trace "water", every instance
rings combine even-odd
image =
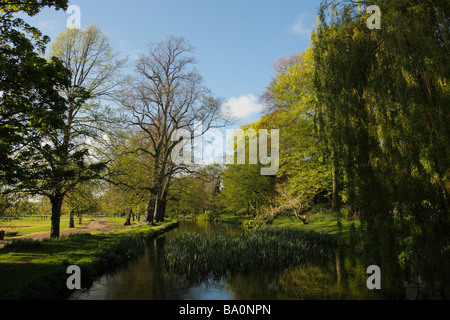
[[[164,264],[164,243],[182,232],[221,233],[230,235],[242,233],[242,229],[234,226],[204,222],[195,222],[185,221],[180,223],[179,227],[156,239],[151,243],[143,256],[125,266],[105,275],[95,282],[91,288],[75,292],[69,299],[74,300],[278,300],[312,300],[371,299],[377,298],[373,291],[367,290],[365,269],[356,257],[345,257],[338,255],[336,260],[322,266],[312,265],[302,266],[276,274],[270,272],[248,276],[236,276],[230,279],[210,280],[197,283],[188,282],[174,275],[168,273]]]

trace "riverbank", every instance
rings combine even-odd
[[[265,216],[258,217],[243,215],[236,215],[231,213],[213,214],[198,214],[194,216],[174,217],[175,218],[200,220],[209,221],[234,225],[238,225],[247,229],[253,229],[262,228],[271,225],[279,227],[289,227],[296,228],[307,231],[313,231],[319,233],[335,236],[345,241],[351,241],[360,225],[359,221],[348,220],[343,218],[348,215],[347,208],[342,208],[340,213],[336,213],[332,212],[324,207],[316,206],[307,216],[307,224],[292,215],[280,215],[273,219],[269,219]]]
[[[81,269],[81,274],[82,287],[89,287],[94,280],[106,272],[135,258],[145,250],[149,241],[169,230],[176,227],[178,223],[176,220],[169,220],[164,223],[155,226],[147,225],[138,225],[117,231],[84,233],[73,234],[59,239],[49,239],[39,240],[27,239],[9,244],[0,250],[0,300],[36,300],[65,299],[70,293],[66,285],[68,276],[67,269],[70,265],[78,265]]]

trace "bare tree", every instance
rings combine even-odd
[[[211,95],[210,91],[202,85],[202,77],[194,69],[195,60],[192,55],[193,49],[184,38],[172,36],[161,42],[149,45],[147,54],[141,55],[136,65],[137,76],[129,93],[125,95],[122,104],[129,111],[130,123],[144,133],[146,145],[138,150],[149,156],[151,160],[150,193],[146,210],[146,222],[150,223],[164,221],[165,208],[171,179],[179,170],[191,170],[184,164],[176,164],[171,157],[175,147],[181,143],[190,143],[190,141],[173,141],[178,130],[190,130],[193,139],[196,128],[196,123],[202,123],[202,130],[199,134],[203,134],[211,128],[223,125],[221,115],[221,101]]]

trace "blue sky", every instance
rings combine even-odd
[[[277,0],[131,0],[127,1],[101,0],[72,0],[69,4],[78,6],[81,11],[81,28],[96,24],[108,36],[113,47],[123,55],[129,57],[129,64],[132,68],[137,53],[144,52],[148,43],[162,41],[167,35],[183,36],[196,48],[197,70],[204,76],[205,85],[218,97],[222,98],[232,106],[240,123],[253,122],[260,119],[258,97],[262,94],[274,74],[272,64],[280,57],[304,51],[310,43],[310,30],[316,17],[321,0]],[[57,34],[65,29],[70,14],[53,10],[44,10],[30,22],[53,40]]]

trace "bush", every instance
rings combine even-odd
[[[243,225],[246,230],[250,230],[261,229],[266,227],[272,224],[273,220],[272,218],[266,216],[262,216],[260,217],[256,217],[256,218],[252,220],[248,220],[244,221]]]
[[[211,212],[207,212],[206,215],[206,220],[210,222],[219,222],[221,220],[221,216],[218,214],[213,213]]]

